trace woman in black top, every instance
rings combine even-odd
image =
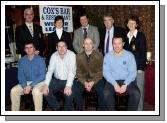
[[[146,66],[146,38],[144,34],[140,31],[139,30],[139,22],[138,17],[132,15],[126,20],[126,24],[128,31],[124,47],[124,49],[128,50],[134,54],[136,60],[137,68],[137,84],[139,88],[141,95],[140,101],[138,106],[138,110],[143,110],[144,100],[144,91],[145,71],[144,73]]]

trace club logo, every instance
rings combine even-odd
[[[123,61],[123,65],[126,65],[126,61]]]

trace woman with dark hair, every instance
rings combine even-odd
[[[54,23],[55,27],[55,31],[49,34],[48,37],[48,43],[49,57],[51,57],[51,56],[56,50],[56,45],[58,41],[63,40],[65,41],[67,45],[69,50],[70,50],[74,49],[72,47],[72,41],[71,37],[69,33],[63,30],[64,20],[63,16],[58,15],[58,16],[55,17]]]
[[[126,41],[124,47],[124,49],[131,51],[134,54],[137,66],[137,79],[136,77],[137,84],[139,88],[141,95],[140,101],[138,106],[138,110],[141,111],[143,110],[144,100],[144,88],[145,74],[146,60],[146,38],[144,34],[140,30],[139,32],[140,24],[139,26],[139,21],[138,17],[132,15],[126,20],[126,24],[128,31]]]

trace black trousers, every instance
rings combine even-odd
[[[140,98],[140,92],[137,86],[136,81],[131,82],[127,87],[127,90],[126,90],[129,96],[128,101],[128,110],[131,111],[135,111],[137,110]],[[103,93],[104,93],[105,105],[106,103],[107,110],[115,111],[116,110],[115,107],[115,90],[113,85],[107,82],[106,81],[106,85],[105,85]],[[118,80],[117,82],[119,85],[123,83],[123,80]]]
[[[50,108],[55,111],[58,110],[59,110],[60,106],[60,105],[55,95],[55,93],[65,88],[66,84],[67,81],[65,80],[61,80],[54,78],[52,78],[52,79],[49,86],[49,94],[46,96],[45,97],[47,101]],[[72,109],[72,103],[73,97],[72,95],[74,94],[72,94],[69,96],[64,95],[65,97],[65,101],[64,110],[67,111],[71,111]]]
[[[76,110],[82,111],[83,109],[83,97],[82,95],[85,89],[83,88],[85,88],[83,84],[80,82],[76,80],[74,82],[73,88],[74,86],[74,99],[76,103]],[[97,93],[98,103],[98,110],[104,111],[105,109],[106,111],[105,107],[104,98],[103,91],[105,83],[106,82],[102,79],[98,81],[97,84],[95,84],[92,88],[92,90],[96,92]]]

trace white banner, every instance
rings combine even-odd
[[[54,31],[55,31],[54,20],[57,15],[59,15],[63,16],[64,20],[64,30],[68,32],[73,32],[73,28],[72,13],[72,7],[60,6],[45,6],[41,5],[39,6],[40,22],[41,27],[42,25],[43,33],[50,33]]]

